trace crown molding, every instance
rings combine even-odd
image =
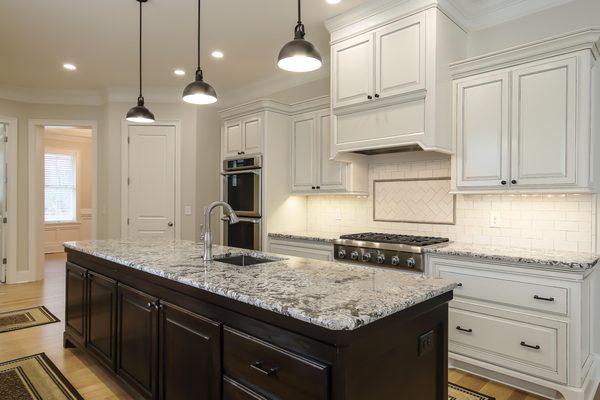
[[[356,7],[342,14],[333,17],[325,21],[325,26],[332,36],[332,42],[376,28],[380,25],[432,7],[437,7],[458,25],[467,32],[481,30],[548,9],[575,1],[576,0],[490,0],[485,1],[470,0],[372,0]]]
[[[330,107],[330,96],[326,95],[290,104],[287,104],[266,98],[252,101],[224,109],[219,112],[222,119],[226,120],[243,117],[255,113],[267,111],[275,112],[289,116],[318,110]]]
[[[503,50],[490,53],[449,64],[450,72],[453,78],[459,78],[498,69],[505,68],[524,63],[561,54],[584,50],[590,51],[594,60],[600,59],[600,27],[594,28],[587,28],[513,47]]]

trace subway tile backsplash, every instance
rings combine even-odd
[[[456,195],[456,225],[383,222],[373,221],[373,180],[450,176],[450,159],[378,163],[370,165],[369,175],[371,192],[369,196],[309,196],[307,202],[307,230],[314,231],[345,233],[367,231],[443,236],[455,241],[478,244],[586,252],[595,251],[596,198],[590,194],[540,194]],[[497,220],[492,228],[492,216]]]

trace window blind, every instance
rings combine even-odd
[[[73,222],[77,220],[76,211],[76,158],[74,154],[51,153],[45,153],[44,158],[45,186],[45,222]]]

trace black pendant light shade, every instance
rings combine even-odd
[[[212,86],[203,80],[203,73],[200,66],[201,42],[201,0],[198,0],[198,28],[197,35],[198,33],[197,44],[197,67],[195,77],[195,81],[187,85],[184,90],[182,97],[185,102],[193,104],[211,104],[217,102],[217,97],[216,92]]]
[[[319,69],[322,65],[322,58],[317,48],[311,43],[304,39],[306,32],[303,24],[301,21],[301,0],[298,0],[298,21],[294,31],[294,39],[284,45],[279,54],[278,59],[278,66],[283,70],[295,72],[307,72]]]
[[[136,0],[139,4],[139,53],[139,96],[137,102],[137,106],[131,108],[126,115],[126,120],[135,123],[151,123],[155,121],[155,118],[153,113],[144,106],[144,98],[142,94],[142,4],[148,0]]]

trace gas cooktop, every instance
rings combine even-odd
[[[340,236],[340,239],[346,239],[360,241],[375,242],[380,243],[401,244],[415,246],[425,246],[443,243],[450,241],[446,238],[425,236],[418,236],[397,234],[377,233],[369,232],[367,233],[361,233],[344,235]]]

